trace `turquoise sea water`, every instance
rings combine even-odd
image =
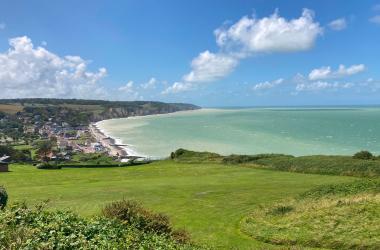
[[[326,154],[351,154],[364,149],[380,154],[380,108],[262,108],[258,109],[207,109],[163,115],[127,118],[102,121],[97,125],[110,136],[117,138],[123,143],[128,144],[128,149],[134,154],[161,157],[167,156],[173,151],[179,148],[183,148],[200,151],[209,151],[224,154],[233,154],[281,153],[297,155]]]

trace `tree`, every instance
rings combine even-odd
[[[48,155],[52,153],[53,148],[53,144],[52,141],[48,140],[44,140],[44,141],[39,142],[37,146],[37,154],[41,160],[47,162],[49,160]]]

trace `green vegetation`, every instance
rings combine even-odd
[[[71,168],[99,168],[116,167],[120,167],[133,165],[133,162],[127,163],[122,163],[118,161],[115,161],[115,159],[111,157],[101,153],[87,153],[89,154],[81,153],[76,153],[72,155],[72,159],[69,161],[64,162],[60,163],[60,167]]]
[[[32,160],[31,151],[28,149],[21,149],[19,150],[14,148],[10,146],[4,146],[0,145],[0,157],[4,155],[6,155],[10,156],[13,161],[18,162],[29,162]]]
[[[178,162],[187,163],[219,163],[222,161],[222,157],[219,154],[207,152],[197,152],[183,149],[179,149],[174,152],[171,153],[171,159],[172,159]]]
[[[380,160],[368,160],[356,159],[349,156],[316,156],[306,156],[298,157],[282,156],[270,158],[263,158],[256,161],[254,163],[270,169],[285,171],[307,173],[337,175],[342,175],[364,177],[380,177]]]
[[[45,122],[50,121],[60,123],[64,122],[72,126],[86,125],[93,121],[97,121],[105,119],[114,118],[127,117],[137,115],[142,115],[168,113],[177,111],[199,109],[195,105],[179,103],[167,103],[147,101],[114,101],[92,100],[62,99],[35,98],[27,99],[4,99],[0,100],[0,112],[7,114],[9,118],[18,117],[28,118],[31,122]]]
[[[230,249],[238,246],[239,249],[272,249],[272,245],[266,244],[251,238],[241,232],[239,224],[242,218],[260,206],[277,202],[287,197],[296,196],[320,185],[338,183],[346,183],[357,179],[350,177],[312,175],[232,166],[216,163],[181,163],[171,160],[155,162],[147,165],[122,168],[64,168],[58,171],[41,171],[32,166],[12,164],[8,173],[0,173],[0,183],[6,187],[10,198],[9,204],[25,201],[33,205],[49,199],[48,212],[57,209],[69,209],[92,221],[94,215],[99,215],[104,204],[125,198],[139,201],[147,209],[168,215],[173,226],[173,230],[186,229],[195,243],[210,246],[217,249]]]
[[[138,221],[131,223],[125,223],[121,220],[116,218],[105,217],[84,218],[70,212],[64,211],[47,211],[41,205],[34,208],[29,208],[25,205],[14,205],[0,213],[0,245],[2,249],[198,249],[186,242],[179,242],[174,239],[173,236],[164,231],[160,231],[160,227],[155,231],[148,231],[141,228]]]
[[[186,243],[190,241],[190,238],[186,231],[182,230],[173,230],[172,226],[169,220],[169,217],[161,213],[157,214],[151,211],[146,209],[139,203],[135,201],[130,201],[126,199],[108,204],[103,210],[102,213],[106,218],[115,218],[122,221],[125,224],[133,226],[138,229],[147,232],[167,235],[175,239],[179,242]]]
[[[295,157],[290,155],[274,154],[242,155],[238,155],[222,156],[217,154],[205,152],[197,152],[180,149],[173,153],[172,154],[172,158],[177,162],[186,162],[190,163],[205,162],[221,162],[231,166],[242,165],[250,167],[263,168],[283,171],[305,173],[335,175],[342,175],[364,177],[380,177],[380,160],[377,156],[370,159],[347,156],[336,156],[320,155]],[[358,155],[364,155],[361,151]]]
[[[0,187],[0,210],[4,208],[7,205],[8,195],[5,189],[1,186]]]
[[[324,186],[301,195],[296,199],[286,200],[280,203],[255,210],[252,214],[243,220],[242,224],[242,228],[244,232],[256,239],[264,242],[281,245],[294,245],[306,247],[331,248],[334,249],[380,249],[380,180],[364,180],[346,184]]]
[[[368,151],[359,151],[361,152],[356,152],[358,153],[354,154],[353,158],[358,159],[369,160],[374,159],[374,158],[373,154]]]

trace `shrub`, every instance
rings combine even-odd
[[[177,161],[191,163],[196,163],[203,162],[201,163],[208,162],[221,162],[222,158],[219,154],[207,152],[197,152],[183,149],[179,149],[174,152],[171,153],[170,158]]]
[[[269,214],[276,215],[284,215],[294,210],[294,207],[289,205],[278,205],[274,207],[269,213]]]
[[[120,220],[129,225],[132,225],[136,227],[141,230],[149,232],[155,232],[159,234],[171,233],[172,230],[169,219],[167,216],[159,213],[157,214],[145,209],[138,203],[134,201],[124,200],[120,200],[106,205],[102,212],[105,217],[112,218],[116,218]]]
[[[259,154],[255,155],[230,155],[223,158],[223,163],[228,164],[237,164],[250,163],[254,163],[259,160],[261,159],[274,158],[280,158],[278,157],[287,158],[292,158],[294,157],[290,155],[276,154]]]
[[[4,209],[5,205],[6,206],[8,198],[8,195],[5,189],[5,187],[4,189],[1,185],[0,188],[0,209]]]
[[[37,165],[37,169],[61,169],[62,167],[58,165],[54,164],[50,164],[46,162],[42,162],[44,163],[41,163]]]
[[[368,151],[359,151],[361,152],[356,152],[358,153],[354,154],[353,158],[356,159],[369,160],[374,159],[374,156]]]
[[[128,225],[116,219],[100,217],[90,218],[84,218],[67,211],[52,211],[40,206],[35,208],[29,208],[24,204],[8,206],[0,215],[0,249],[166,249],[170,250],[181,249],[202,249],[186,243],[182,244],[169,235],[165,234],[157,234],[153,232],[145,232],[136,228],[134,225]]]

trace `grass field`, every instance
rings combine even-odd
[[[105,203],[124,198],[137,200],[142,202],[144,206],[158,212],[163,212],[169,215],[175,226],[189,231],[196,242],[207,244],[219,249],[244,249],[261,248],[266,249],[274,247],[251,239],[240,231],[240,221],[256,208],[290,197],[295,196],[319,185],[347,182],[356,179],[351,177],[329,176],[294,173],[241,167],[235,167],[212,163],[200,164],[179,163],[171,161],[161,161],[147,165],[124,168],[38,170],[31,166],[11,165],[9,173],[0,173],[0,185],[5,185],[10,197],[10,202],[25,201],[30,204],[49,199],[51,208],[61,208],[70,209],[87,216],[98,214]]]
[[[321,247],[332,249],[380,249],[380,180],[376,179],[368,180],[364,179],[359,181],[341,184],[329,185],[309,191],[294,199],[284,200],[277,204],[272,204],[254,211],[246,218],[242,222],[242,231],[263,242],[269,242],[274,244]]]
[[[0,104],[0,112],[2,112],[12,114],[16,114],[16,113],[21,111],[23,110],[23,106],[19,104]]]

